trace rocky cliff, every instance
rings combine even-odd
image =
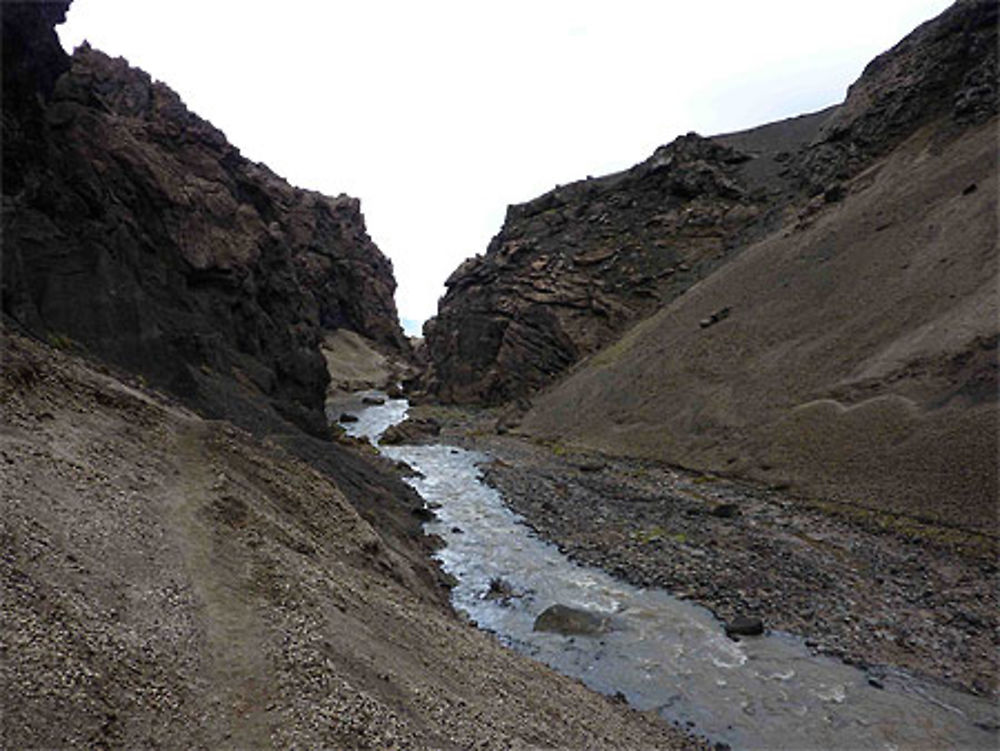
[[[262,165],[244,159],[215,127],[190,112],[172,90],[124,62],[84,46],[69,57],[63,53],[53,30],[69,3],[4,3],[3,16],[3,311],[27,331],[120,365],[179,395],[208,414],[249,422],[287,419],[315,434],[324,434],[323,404],[328,377],[319,346],[325,331],[347,328],[400,353],[408,347],[395,315],[393,268],[367,235],[357,198],[326,196],[293,187]]]
[[[451,275],[436,318],[427,323],[425,335],[433,369],[428,389],[444,401],[501,403],[545,384],[580,358],[605,344],[629,322],[648,314],[692,284],[730,252],[745,229],[763,210],[761,198],[750,193],[738,178],[740,165],[749,158],[738,150],[690,134],[656,151],[650,159],[623,173],[561,187],[526,204],[509,207],[504,226],[484,254],[467,261]]]
[[[996,112],[996,5],[990,2],[963,0],[873,61],[840,106],[810,115],[708,140],[691,133],[658,150],[648,160],[624,172],[560,187],[526,204],[510,207],[504,224],[484,255],[466,261],[450,277],[437,315],[424,330],[432,365],[427,389],[443,401],[497,403],[529,394],[549,383],[581,359],[616,338],[627,327],[663,307],[721,267],[755,241],[796,220],[799,211],[811,212],[843,199],[845,182],[927,123],[945,116],[938,138],[952,138]]]

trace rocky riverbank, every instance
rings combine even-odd
[[[997,565],[997,539],[974,532],[927,523],[902,515],[791,496],[785,492],[651,462],[574,453],[557,444],[543,444],[515,436],[492,434],[490,411],[463,418],[457,409],[418,408],[446,421],[443,439],[487,451],[496,459],[485,470],[486,481],[498,488],[533,529],[582,563],[598,566],[633,584],[660,587],[707,606],[728,623],[742,616],[761,617],[766,628],[803,635],[814,650],[869,669],[873,681],[893,666],[985,696],[997,697],[1000,571]]]

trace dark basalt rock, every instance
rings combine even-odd
[[[923,24],[889,50],[872,60],[849,90],[845,102],[833,111],[810,146],[795,155],[788,168],[802,188],[814,195],[837,189],[831,186],[863,169],[873,158],[882,155],[926,123],[947,114],[956,131],[965,126],[984,122],[998,112],[997,36],[998,4],[990,0],[959,0],[944,13]]]
[[[724,256],[742,230],[759,214],[759,205],[740,182],[737,171],[748,155],[691,133],[656,151],[650,159],[623,173],[562,186],[526,204],[509,207],[503,229],[492,241],[485,255],[466,260],[448,279],[437,317],[428,322],[424,332],[431,364],[427,390],[443,401],[501,403],[524,395],[551,381],[583,356],[609,342],[629,323],[654,311],[662,302],[682,293]]]
[[[190,112],[174,92],[142,72],[84,45],[69,58],[60,47],[52,26],[61,20],[69,3],[3,4],[3,313],[30,333],[74,341],[91,354],[143,375],[150,383],[168,389],[211,417],[224,417],[255,430],[286,419],[317,435],[326,432],[323,405],[328,375],[318,346],[324,330],[346,327],[401,353],[409,349],[395,314],[392,266],[368,237],[357,199],[346,196],[330,197],[293,187],[265,167],[244,159],[219,130]]]
[[[710,515],[718,518],[729,519],[734,518],[740,514],[739,507],[736,503],[720,503],[712,507],[709,512]]]
[[[408,444],[435,437],[441,433],[441,425],[432,418],[415,418],[411,417],[386,429],[380,439],[380,444],[389,445]]]
[[[754,636],[763,634],[764,629],[762,620],[758,617],[742,616],[738,616],[725,625],[725,632],[728,637],[743,636]]]

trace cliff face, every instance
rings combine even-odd
[[[324,330],[348,328],[401,353],[408,347],[395,315],[393,268],[367,235],[357,199],[344,196],[333,198],[293,187],[262,165],[245,160],[215,127],[189,112],[175,93],[124,62],[83,46],[70,58],[63,53],[52,29],[69,3],[4,5],[3,15],[4,55],[3,312],[31,332],[62,343],[75,342],[92,354],[144,375],[213,416],[244,418],[251,403],[321,435],[325,430],[323,406],[327,376],[319,345]]]
[[[800,211],[813,212],[843,199],[846,182],[930,121],[940,122],[936,137],[942,144],[996,113],[996,4],[980,0],[962,0],[873,61],[839,107],[743,132],[705,139],[691,133],[658,150],[650,159],[622,173],[563,186],[526,204],[510,207],[503,227],[484,254],[462,264],[449,279],[438,313],[424,330],[432,365],[427,390],[444,401],[497,403],[529,394],[554,380],[576,362],[618,337],[628,326],[670,303],[700,280],[710,276],[755,241],[798,220]]]
[[[484,254],[464,262],[446,282],[447,292],[440,303],[438,315],[425,326],[425,337],[433,364],[428,389],[444,401],[498,403],[524,395],[548,382],[580,358],[611,340],[629,322],[651,313],[702,277],[732,250],[744,229],[762,212],[761,196],[751,194],[739,178],[740,165],[750,157],[735,149],[690,134],[656,151],[650,159],[623,173],[563,186],[526,204],[510,207],[503,227]]]

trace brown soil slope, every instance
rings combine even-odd
[[[0,341],[0,506],[0,748],[336,748],[340,749],[575,748],[682,748],[692,745],[670,729],[513,654],[445,609],[414,565],[393,553],[384,538],[357,513],[328,477],[226,423],[210,421],[91,369],[81,361],[6,334]]]
[[[958,525],[995,529],[997,490],[997,119],[950,139],[946,118],[925,126],[889,154],[843,185],[845,198],[837,204],[818,199],[788,218],[786,227],[754,245],[610,347],[583,363],[568,379],[537,398],[523,428],[553,438],[565,437],[605,451],[654,457],[716,471],[738,473],[812,493],[924,515]]]

